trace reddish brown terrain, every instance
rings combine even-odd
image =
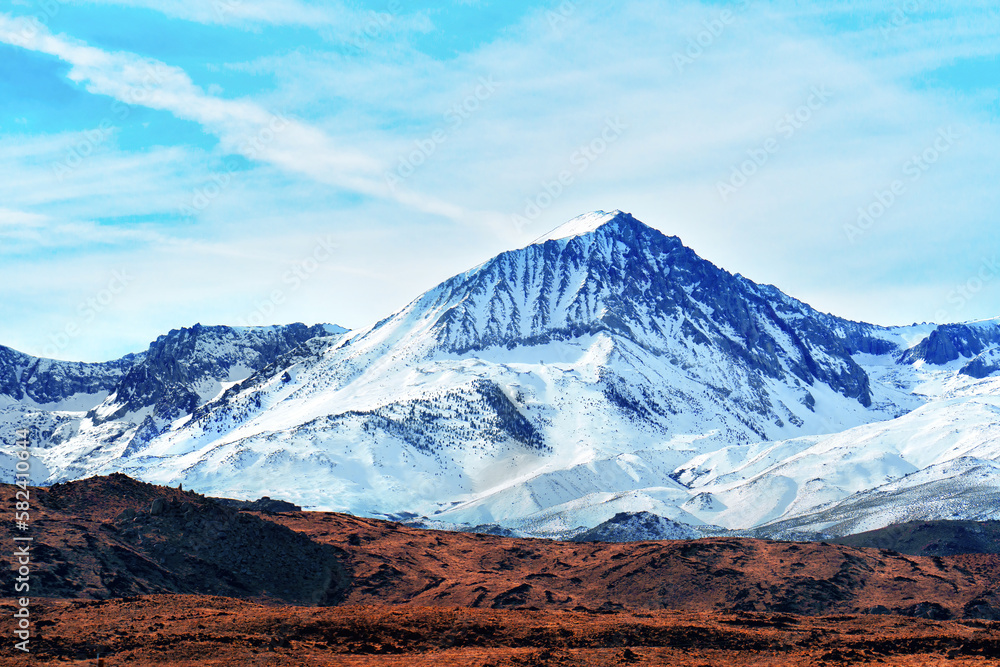
[[[691,541],[620,544],[554,542],[412,529],[398,524],[331,513],[239,511],[193,493],[147,485],[118,475],[32,490],[32,614],[35,632],[30,658],[6,648],[4,664],[91,664],[101,651],[109,664],[216,665],[589,665],[646,664],[697,665],[890,664],[989,664],[1000,659],[1000,557],[989,555],[922,557],[836,545],[719,538]],[[15,607],[8,597],[2,614],[9,619]],[[3,488],[11,508],[14,488]]]
[[[730,614],[665,611],[598,614],[580,612],[416,607],[412,606],[340,607],[329,608],[269,606],[221,597],[170,595],[106,601],[40,601],[35,612],[45,620],[33,656],[7,658],[2,665],[94,665],[93,655],[102,648],[109,665],[330,665],[410,667],[480,666],[673,665],[680,667],[764,665],[988,665],[1000,660],[1000,624],[975,621],[942,622],[886,616],[801,617],[761,613]]]

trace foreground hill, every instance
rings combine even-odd
[[[425,530],[337,513],[239,511],[225,503],[180,489],[157,487],[117,475],[32,490],[32,654],[5,656],[3,665],[94,664],[98,654],[113,664],[189,666],[269,665],[434,666],[520,667],[533,666],[677,665],[682,667],[772,665],[876,664],[909,667],[937,664],[984,665],[1000,659],[1000,617],[996,588],[1000,563],[997,556],[909,557],[886,550],[742,539],[713,539],[615,544],[555,542]],[[13,614],[15,601],[0,599],[0,613]],[[289,507],[275,500],[244,506]],[[2,487],[10,504],[13,486]]]
[[[30,597],[83,598],[97,599],[159,593],[196,593],[270,600],[304,604],[331,604],[341,600],[347,580],[339,549],[315,542],[304,535],[189,492],[139,483],[121,474],[31,490],[32,581]],[[7,486],[3,491],[13,514],[14,488]]]
[[[199,494],[153,486],[116,475],[34,490],[34,596],[95,599],[162,593],[221,595],[313,605],[404,605],[481,608],[598,611],[632,610],[741,611],[776,612],[802,615],[884,613],[936,619],[1000,619],[1000,602],[995,583],[1000,577],[1000,556],[912,557],[889,551],[816,543],[796,543],[730,538],[613,544],[556,542],[414,529],[393,523],[333,513],[296,512],[278,513],[240,512]]]

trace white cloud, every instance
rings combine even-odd
[[[43,226],[47,220],[47,216],[35,213],[31,213],[23,211],[0,208],[0,234],[4,234],[7,230],[32,229],[36,229]]]
[[[96,205],[91,216],[138,215],[151,212],[161,205],[163,191],[178,187],[181,176],[176,173],[181,165],[192,166],[192,152],[177,148],[160,148],[132,154],[117,152],[106,146],[83,157],[75,150],[79,146],[90,146],[76,139],[85,137],[86,133],[70,133],[61,135],[44,135],[25,141],[0,140],[0,160],[9,170],[0,184],[0,194],[6,202],[16,201],[22,207],[59,204],[78,208],[90,202]]]

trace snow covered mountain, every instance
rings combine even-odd
[[[37,358],[0,346],[0,436],[6,448],[14,444],[16,429],[28,428],[33,447],[47,449],[68,441],[81,446],[74,469],[63,472],[61,479],[87,475],[90,460],[106,453],[112,445],[125,444],[126,448],[153,437],[173,421],[185,415],[236,382],[243,379],[314,336],[342,335],[346,330],[335,326],[294,324],[289,326],[252,328],[206,327],[199,325],[172,331],[154,341],[146,352],[103,363],[77,363]],[[41,482],[53,473],[43,464],[44,454],[35,463],[33,474]]]
[[[217,496],[286,498],[302,505],[364,514],[425,515],[443,523],[496,524],[537,535],[559,535],[578,526],[595,527],[622,513],[647,513],[688,524],[791,532],[866,529],[877,526],[845,520],[836,507],[871,507],[872,490],[895,483],[885,507],[913,500],[898,494],[934,480],[961,480],[966,469],[987,475],[994,460],[991,402],[998,393],[1000,326],[995,322],[886,328],[840,319],[712,265],[672,238],[618,211],[583,215],[524,248],[505,252],[425,293],[401,310],[363,331],[298,331],[270,347],[248,342],[249,330],[235,330],[226,344],[192,345],[202,334],[159,341],[100,384],[73,379],[98,399],[67,413],[30,397],[22,373],[0,366],[23,394],[4,393],[38,418],[63,419],[37,453],[49,482],[118,470],[150,482],[184,485]],[[961,445],[947,436],[958,428]]]

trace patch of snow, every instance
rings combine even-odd
[[[550,240],[557,240],[570,238],[590,233],[619,216],[622,212],[618,210],[608,212],[599,210],[576,217],[534,240],[530,245],[538,245]]]

